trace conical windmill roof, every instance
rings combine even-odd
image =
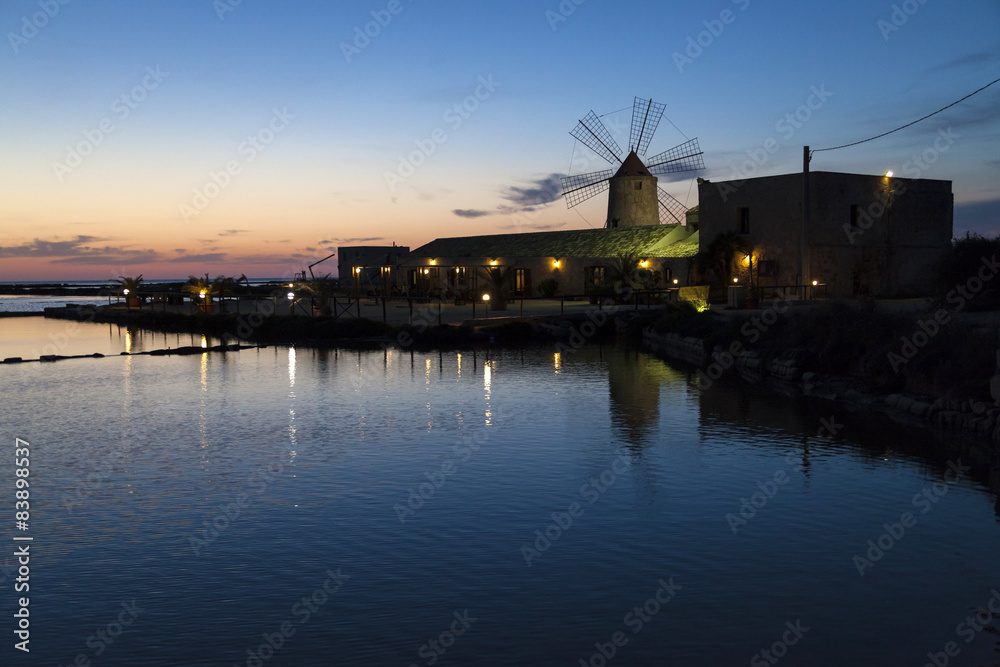
[[[619,169],[615,174],[615,177],[630,176],[651,176],[648,170],[635,151],[631,151],[624,161]]]

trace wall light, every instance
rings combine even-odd
[[[890,170],[886,172],[885,175],[886,178],[890,178],[894,176],[894,172]]]
[[[733,278],[733,282],[736,283],[740,282],[738,277],[737,278]]]
[[[498,260],[493,259],[495,260],[490,260],[490,266],[497,266],[498,264]]]
[[[648,268],[649,264],[649,260],[642,260],[640,263],[640,267],[643,268]]]
[[[675,279],[677,278],[673,279],[673,284],[677,285],[678,283],[679,285],[679,279]]]
[[[819,281],[818,280],[815,280],[811,282],[813,286],[817,286],[819,285]]]
[[[490,300],[490,295],[488,294],[484,294],[483,297],[482,296],[484,302],[489,302]]]
[[[435,259],[431,259],[430,261],[430,265],[434,266],[437,264],[437,260]]]
[[[561,265],[561,261],[558,259],[554,259],[552,263],[553,267],[554,268],[558,269]]]

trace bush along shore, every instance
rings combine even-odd
[[[733,370],[750,379],[765,379],[793,385],[803,393],[837,400],[862,409],[881,411],[899,417],[1000,440],[1000,354],[998,350],[999,313],[953,313],[933,304],[894,312],[855,302],[820,302],[803,306],[777,301],[753,311],[699,313],[683,304],[657,316],[650,314],[632,323],[629,332],[653,350],[697,366],[699,385],[704,389]]]

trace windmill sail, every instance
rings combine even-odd
[[[608,189],[610,179],[614,173],[612,169],[603,171],[565,177],[561,178],[563,193],[567,203],[567,208],[571,208]]]
[[[660,224],[686,224],[687,207],[656,185],[656,175],[692,171],[704,168],[703,154],[695,138],[643,161],[639,156],[645,154],[664,114],[666,105],[635,96],[629,139],[629,152],[626,156],[595,112],[591,110],[570,133],[575,138],[612,165],[621,164],[621,168],[570,176],[560,177],[567,208],[572,208],[603,192],[609,191],[607,226],[611,228],[645,226]]]
[[[622,162],[620,155],[622,151],[595,113],[592,111],[569,133],[609,163]]]
[[[658,186],[657,193],[659,204],[660,224],[686,224],[686,219],[687,207]]]
[[[634,101],[630,141],[630,148],[639,155],[645,155],[653,135],[664,112],[666,105],[636,97]]]
[[[703,153],[700,149],[696,138],[649,158],[648,168],[651,174],[656,175],[670,173],[674,173],[704,169]]]

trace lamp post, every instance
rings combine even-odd
[[[130,292],[131,291],[127,288],[123,289],[123,293],[126,299],[126,307],[128,311],[130,308],[128,296]]]
[[[289,302],[289,315],[293,314],[295,294],[289,291],[286,296]]]
[[[485,317],[488,318],[489,316],[489,309],[490,295],[488,294],[484,294],[482,298],[484,302],[486,310],[486,314]]]

